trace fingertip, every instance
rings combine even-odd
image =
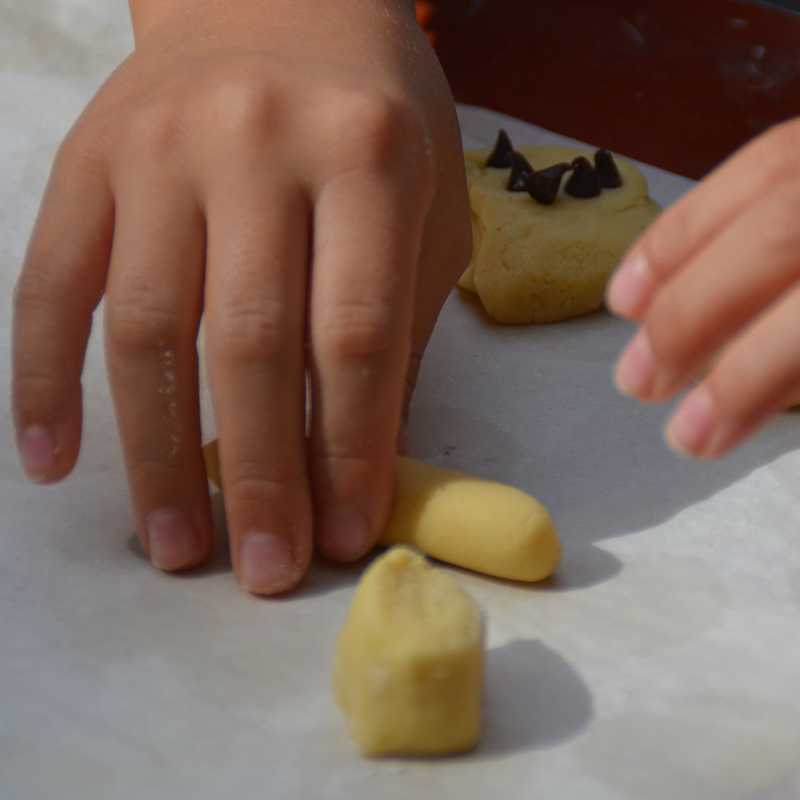
[[[295,588],[301,582],[306,570],[300,563],[294,550],[278,535],[268,532],[252,532],[244,537],[239,547],[237,578],[242,586],[253,594],[271,596],[285,593]]]
[[[60,424],[54,428],[49,426],[35,423],[19,428],[16,441],[20,465],[27,479],[35,483],[44,485],[58,482],[68,475],[75,465],[80,445],[80,419],[75,423]]]
[[[710,449],[717,424],[713,394],[707,387],[701,385],[692,391],[682,402],[665,429],[664,438],[668,446],[677,454],[684,457],[709,458],[715,455]]]
[[[178,509],[161,509],[151,514],[146,523],[147,547],[151,562],[160,569],[167,571],[173,571],[190,568],[200,563],[205,557],[209,548],[205,543],[197,527],[188,515]]]
[[[654,356],[647,332],[641,329],[621,355],[615,369],[614,378],[616,386],[621,393],[641,400],[647,398],[651,392],[655,381],[656,369]]]
[[[372,535],[369,525],[364,515],[354,510],[337,510],[326,513],[318,523],[317,541],[320,551],[325,557],[335,561],[346,562],[355,561],[367,553],[374,545],[376,537]]]
[[[641,253],[632,253],[626,257],[611,277],[606,292],[606,304],[611,311],[620,316],[632,319],[638,319],[643,314],[649,303],[654,291],[654,284],[647,261]]]
[[[58,442],[52,431],[41,425],[34,424],[24,429],[18,437],[18,449],[21,465],[28,479],[38,483],[46,483],[55,479],[55,472],[59,450]]]

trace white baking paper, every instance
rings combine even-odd
[[[364,760],[351,747],[329,686],[332,648],[363,563],[345,566],[317,562],[299,592],[280,600],[255,599],[237,587],[226,552],[219,501],[220,540],[212,562],[189,575],[167,576],[149,566],[136,543],[104,372],[99,330],[93,335],[85,373],[86,425],[82,455],[74,474],[54,488],[28,485],[17,470],[9,411],[0,411],[0,796],[4,800],[126,800],[187,798],[521,800],[540,798],[603,800],[783,800],[800,794],[800,418],[786,414],[730,458],[714,464],[694,464],[670,454],[659,437],[668,408],[645,408],[617,395],[611,383],[611,365],[633,328],[603,312],[552,326],[510,328],[491,324],[473,298],[453,291],[430,343],[413,406],[410,435],[419,458],[517,485],[544,501],[560,529],[566,555],[555,578],[533,588],[450,569],[485,611],[489,641],[485,736],[473,754],[436,760]],[[0,0],[0,292],[0,379],[8,395],[10,295],[50,162],[61,137],[104,77],[132,47],[125,6],[121,0]],[[490,145],[502,124],[517,144],[563,142],[564,138],[478,109],[460,108],[466,146]],[[654,197],[667,205],[691,185],[685,180],[644,166]]]

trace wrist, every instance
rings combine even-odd
[[[200,6],[206,4],[209,0],[128,0],[129,9],[134,36],[135,44],[138,46],[142,40],[174,19],[182,15],[190,14]]]
[[[415,17],[415,0],[128,0],[131,21],[136,45],[152,34],[173,24],[184,24],[192,17],[207,11],[222,20],[240,11],[254,15],[262,19],[272,17],[276,24],[292,14],[304,19],[313,19],[320,3],[324,3],[325,10],[331,11],[338,5],[340,9],[334,13],[342,16],[365,13],[377,7],[393,6]]]

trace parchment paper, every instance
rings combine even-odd
[[[531,588],[450,569],[485,611],[489,644],[485,735],[475,753],[445,760],[366,760],[354,753],[330,691],[331,650],[363,563],[344,567],[318,562],[300,591],[282,600],[258,600],[240,589],[230,571],[218,498],[219,542],[212,562],[187,576],[167,576],[150,567],[136,544],[104,373],[99,318],[85,367],[86,428],[80,465],[62,485],[44,488],[26,484],[16,466],[9,411],[0,411],[0,794],[2,800],[171,798],[480,799],[703,800],[800,798],[800,418],[787,413],[733,456],[716,464],[695,464],[670,454],[659,437],[667,408],[644,408],[617,395],[610,381],[612,363],[633,329],[603,312],[553,326],[508,328],[491,324],[473,299],[455,291],[448,300],[426,356],[412,412],[411,436],[418,458],[512,483],[545,502],[563,535],[565,559],[554,580]],[[7,395],[11,291],[53,153],[68,126],[105,76],[132,47],[124,3],[118,0],[0,0],[0,329],[0,376]],[[564,142],[564,138],[478,109],[460,108],[466,146],[490,144],[502,123],[517,143]],[[654,197],[666,205],[689,187],[689,181],[645,167]]]

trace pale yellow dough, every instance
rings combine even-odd
[[[570,173],[564,176],[559,194],[551,205],[540,204],[526,192],[510,192],[506,190],[510,170],[484,167],[491,148],[465,151],[474,241],[472,260],[458,284],[461,288],[477,293],[490,317],[504,324],[550,323],[585,314],[601,307],[606,280],[625,251],[661,209],[649,196],[646,179],[634,164],[614,156],[624,184],[617,189],[603,189],[599,196],[592,198],[575,198],[563,192]],[[592,162],[594,151],[562,146],[516,146],[537,171],[582,155]]]
[[[203,445],[203,452],[207,476],[209,481],[220,489],[222,485],[221,477],[219,457],[218,441],[215,439]]]
[[[401,543],[408,544],[437,559],[500,578],[531,582],[542,580],[552,574],[560,563],[561,549],[557,531],[545,507],[534,498],[516,488],[398,456],[395,504],[393,514],[378,544],[385,546]],[[208,478],[217,486],[221,485],[217,444],[212,440],[204,448]]]
[[[333,679],[337,702],[347,718],[352,739],[361,752],[370,755],[442,755],[472,749],[480,735],[484,651],[482,619],[477,606],[443,570],[433,568],[422,555],[405,546],[394,547],[373,562],[361,578],[335,649]]]
[[[497,577],[523,581],[539,581],[552,574],[560,562],[561,549],[557,531],[544,506],[531,496],[516,488],[398,456],[397,465],[397,485],[394,513],[379,543],[386,546],[397,543],[410,544],[434,558]]]

